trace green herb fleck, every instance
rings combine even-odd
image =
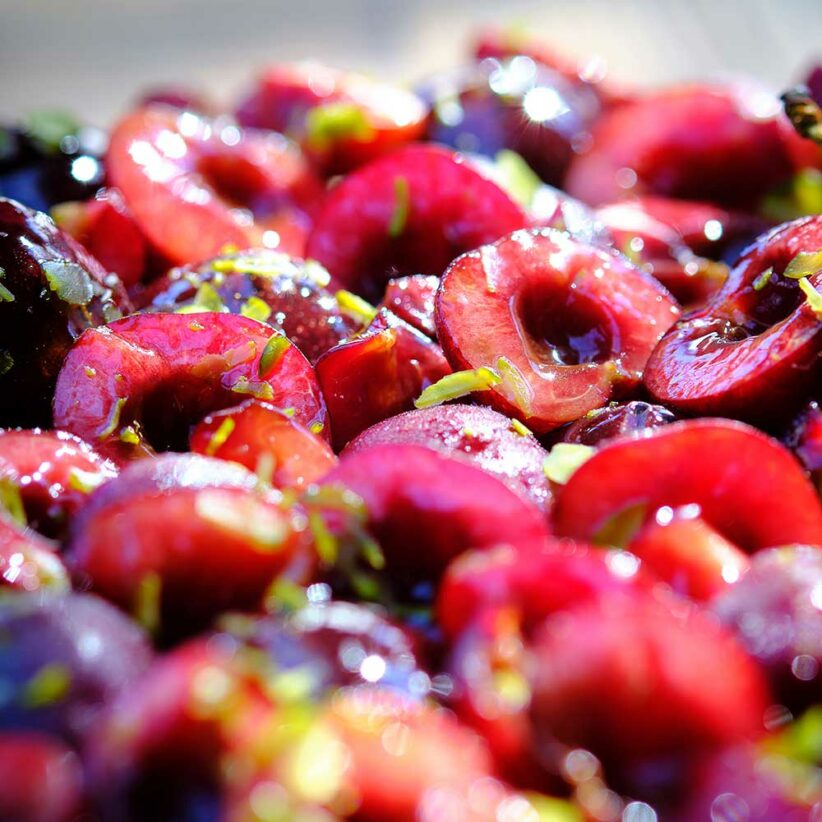
[[[262,322],[266,322],[271,315],[272,310],[268,304],[263,300],[255,296],[250,296],[241,307],[240,311],[243,316]]]
[[[260,357],[258,368],[258,374],[261,379],[270,373],[291,344],[287,337],[281,334],[273,334],[266,343]]]
[[[70,690],[71,682],[71,672],[64,664],[50,663],[41,668],[25,685],[21,694],[21,701],[23,706],[30,709],[47,707],[63,701]]]
[[[229,416],[224,418],[211,436],[205,450],[206,456],[213,456],[225,443],[234,430],[236,426],[234,418]]]
[[[769,267],[760,274],[754,281],[752,286],[754,291],[760,291],[767,285],[773,275],[773,267]]]
[[[494,370],[486,367],[475,369],[455,372],[444,377],[424,390],[414,403],[417,409],[432,407],[470,394],[474,392],[488,390],[502,381],[500,374]]]
[[[353,139],[366,142],[373,136],[374,131],[363,108],[355,103],[345,102],[330,102],[310,109],[305,120],[306,140],[309,148],[318,151],[326,151],[337,141]]]
[[[571,443],[556,443],[543,461],[543,469],[546,477],[553,482],[559,484],[566,484],[575,471],[594,455],[596,449],[589,446]]]
[[[341,311],[354,319],[364,326],[370,325],[377,313],[377,309],[365,300],[354,293],[344,290],[340,290],[336,292],[336,300]]]
[[[134,610],[134,619],[151,635],[156,635],[160,627],[161,623],[162,580],[159,574],[153,571],[146,574],[141,578],[137,589]]]
[[[62,301],[75,306],[85,306],[91,301],[94,295],[93,281],[87,271],[79,264],[66,260],[48,261],[42,263],[42,268],[51,289]]]
[[[391,238],[396,238],[402,235],[406,229],[410,208],[410,189],[408,180],[405,177],[399,176],[394,179],[394,196],[395,200],[394,209],[391,216],[388,227],[388,236]]]

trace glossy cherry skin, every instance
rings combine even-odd
[[[665,289],[621,257],[546,228],[518,232],[456,259],[447,269],[438,292],[436,318],[440,343],[454,370],[496,366],[502,356],[519,372],[519,386],[503,383],[476,397],[510,416],[515,416],[541,434],[603,405],[615,395],[623,395],[636,388],[651,350],[680,312]]]
[[[0,430],[0,461],[12,467],[16,475],[29,526],[48,537],[58,537],[63,534],[70,519],[84,502],[89,491],[117,475],[117,470],[111,462],[101,457],[90,445],[79,438],[64,431],[22,430]]]
[[[690,414],[729,416],[763,424],[785,421],[813,391],[822,347],[822,327],[795,280],[782,277],[783,270],[799,252],[815,252],[822,244],[822,217],[808,217],[780,226],[757,240],[734,266],[724,287],[709,304],[674,326],[657,346],[646,367],[645,386],[656,401]],[[818,273],[810,278],[811,283],[822,284],[822,278]]]
[[[425,446],[467,461],[502,480],[509,488],[532,502],[545,511],[550,510],[551,489],[542,467],[547,452],[533,436],[514,431],[510,419],[487,407],[449,404],[410,411],[389,418],[370,427],[348,443],[342,454],[351,454],[377,444],[409,444]]]
[[[67,591],[70,587],[69,575],[61,559],[56,553],[57,545],[28,529],[23,529],[3,515],[0,519],[0,587],[23,591],[36,591],[42,589],[57,591]]]
[[[754,208],[762,196],[792,175],[792,161],[782,139],[783,117],[778,99],[760,88],[720,84],[671,87],[645,96],[607,112],[594,127],[592,149],[574,159],[564,184],[571,195],[596,206],[632,195],[654,194],[674,198],[709,201],[728,207]]]
[[[430,145],[413,145],[371,162],[349,175],[329,192],[316,217],[314,228],[309,237],[306,256],[322,263],[341,286],[374,301],[381,300],[387,280],[399,275],[422,274],[440,276],[451,261],[460,254],[526,225],[527,219],[521,208],[497,185],[470,167],[457,155],[444,148]]]
[[[436,327],[434,317],[436,292],[439,284],[439,277],[432,275],[413,275],[389,280],[380,307],[385,307],[419,331],[436,340]]]
[[[819,606],[822,587],[822,547],[791,546],[761,552],[752,559],[751,568],[738,583],[715,598],[711,607],[725,625],[734,631],[752,656],[760,662],[767,672],[777,698],[796,715],[817,701],[822,683],[822,610]]]
[[[49,594],[42,592],[5,597],[0,605],[0,627],[6,640],[0,650],[0,673],[12,696],[0,709],[0,729],[37,731],[54,734],[76,744],[92,728],[105,705],[132,683],[149,664],[152,655],[144,633],[116,608],[95,597],[84,594]]]
[[[604,446],[573,474],[555,501],[553,522],[557,534],[585,540],[595,539],[613,526],[617,518],[635,509],[639,523],[654,517],[660,509],[691,505],[700,506],[700,516],[726,539],[748,552],[791,542],[818,544],[822,541],[822,506],[811,483],[788,450],[752,427],[725,419],[705,419],[671,423],[640,438],[618,439]]]
[[[15,732],[0,733],[0,818],[17,822],[73,822],[81,817],[85,806],[82,766],[76,754],[59,741],[44,735]]]
[[[652,598],[605,600],[583,606],[545,622],[534,639],[535,667],[532,682],[531,714],[539,746],[548,753],[552,742],[589,750],[602,761],[608,781],[640,799],[653,799],[670,791],[682,777],[682,767],[705,753],[759,737],[764,732],[763,715],[770,696],[761,671],[734,639],[701,613],[675,613]]]
[[[310,576],[314,560],[305,516],[296,508],[285,506],[276,492],[257,493],[255,475],[240,466],[200,455],[169,455],[129,465],[118,478],[95,492],[73,522],[67,546],[67,560],[77,580],[144,620],[167,641],[207,627],[216,615],[227,609],[258,608],[269,585],[281,574],[301,583]]]
[[[237,110],[237,118],[242,125],[279,131],[297,141],[326,174],[342,174],[405,144],[424,137],[429,108],[412,92],[353,73],[346,73],[315,62],[274,64],[264,72],[251,95],[241,102]]]
[[[519,55],[509,59],[488,58],[459,70],[436,76],[426,83],[420,93],[432,102],[432,115],[428,131],[428,139],[454,148],[493,157],[501,150],[511,150],[519,154],[542,179],[551,184],[560,184],[577,146],[591,140],[590,127],[600,112],[599,100],[591,88],[581,82],[571,80],[526,56]]]
[[[295,419],[307,425],[325,424],[325,407],[313,370],[303,355],[269,326],[242,316],[210,312],[194,314],[138,314],[88,332],[79,339],[66,358],[59,377],[54,402],[55,424],[95,444],[99,451],[121,463],[157,450],[184,449],[188,439],[188,427],[210,412],[235,405],[239,399],[249,395],[270,401],[279,408],[294,408]],[[266,347],[271,339],[284,346],[277,356],[266,358]]]
[[[822,463],[822,413],[816,400],[811,400],[790,424],[787,431],[782,439],[785,443],[794,453],[818,485]]]
[[[51,421],[50,403],[60,366],[73,341],[84,329],[104,323],[130,310],[130,304],[118,279],[106,273],[99,263],[67,235],[60,231],[46,215],[31,210],[13,201],[0,198],[0,283],[4,287],[2,303],[3,330],[0,334],[0,372],[0,425],[49,425]]]
[[[658,428],[676,421],[676,415],[665,407],[641,401],[633,401],[625,403],[612,403],[602,408],[592,410],[568,427],[563,436],[563,441],[591,446],[599,445],[613,438],[624,436],[640,436],[651,430]]]
[[[329,275],[321,266],[279,253],[260,249],[222,255],[205,263],[177,268],[152,282],[142,297],[143,308],[171,311],[194,303],[199,288],[205,284],[214,287],[225,309],[234,314],[241,313],[252,297],[263,301],[271,312],[265,322],[280,331],[292,341],[312,363],[322,354],[357,330],[357,324],[342,312],[333,294],[327,290]]]
[[[190,439],[190,448],[194,452],[241,464],[255,472],[264,472],[269,461],[271,470],[270,482],[274,487],[301,490],[321,480],[338,462],[327,442],[321,437],[324,432],[313,433],[287,414],[267,403],[252,399],[238,406],[209,414],[193,428]]]
[[[438,345],[387,310],[382,309],[365,332],[325,353],[315,364],[316,372],[328,409],[335,448],[339,450],[368,427],[410,409],[423,390],[451,372],[451,368]]]
[[[449,561],[468,548],[489,548],[502,541],[526,547],[543,545],[547,532],[543,512],[511,491],[498,479],[471,465],[420,445],[374,445],[342,457],[338,467],[325,477],[324,485],[346,487],[363,499],[367,513],[366,527],[380,544],[386,559],[385,574],[401,596],[412,595],[437,583]]]
[[[114,126],[106,162],[111,182],[121,193],[141,230],[165,257],[177,264],[186,264],[214,257],[228,244],[241,248],[258,245],[289,251],[302,249],[285,249],[277,230],[277,220],[291,208],[311,209],[323,189],[297,147],[280,135],[246,132],[229,123],[221,125],[195,114],[161,106],[152,106],[131,112]],[[172,221],[176,231],[166,230]]]

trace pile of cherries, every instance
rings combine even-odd
[[[191,93],[163,89],[142,100],[104,136],[51,114],[0,131],[0,745],[0,819],[18,822],[583,822],[819,822],[822,818],[822,125],[820,69],[783,101],[749,81],[727,81],[641,91],[613,86],[595,61],[580,67],[527,37],[494,30],[481,35],[468,65],[409,91],[313,63],[272,66],[230,112]]]

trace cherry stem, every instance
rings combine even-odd
[[[783,93],[781,97],[785,112],[795,129],[801,136],[812,140],[822,147],[822,108],[813,98],[808,88],[804,86],[798,86]]]

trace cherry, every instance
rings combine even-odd
[[[450,404],[410,411],[391,417],[368,428],[348,443],[343,454],[352,454],[378,444],[408,444],[424,446],[438,450],[450,456],[464,459],[500,479],[511,489],[546,511],[550,508],[551,490],[543,469],[543,463],[547,453],[535,438],[526,432],[518,432],[512,426],[510,419],[486,407]]]
[[[818,485],[822,468],[822,412],[816,399],[808,403],[791,423],[783,440],[794,453]]]
[[[438,345],[386,309],[381,309],[365,332],[325,353],[316,362],[316,375],[327,403],[335,449],[339,450],[368,427],[412,408],[422,391],[449,373],[451,369]]]
[[[0,649],[0,672],[9,697],[0,707],[0,730],[42,731],[56,735],[76,743],[93,727],[105,705],[134,681],[149,664],[151,652],[142,631],[116,609],[95,597],[83,594],[50,594],[41,593],[7,596],[0,603],[0,628],[5,639]]]
[[[103,458],[83,440],[64,431],[0,430],[0,460],[13,468],[28,522],[31,527],[49,537],[58,537],[63,534],[69,521],[91,490],[115,476],[117,472],[114,465]]]
[[[637,436],[675,421],[677,416],[667,408],[642,401],[632,401],[625,403],[611,403],[607,406],[590,411],[568,427],[563,436],[564,442],[595,446],[617,437],[633,435]]]
[[[502,541],[527,548],[544,544],[547,531],[542,512],[511,491],[498,479],[471,465],[421,446],[383,444],[346,454],[324,480],[326,486],[343,486],[362,498],[367,514],[366,527],[380,545],[385,556],[385,573],[400,597],[430,598],[429,586],[438,582],[449,561],[469,548],[489,548]]]
[[[32,531],[24,529],[4,516],[0,516],[0,587],[25,591],[36,591],[40,589],[48,589],[62,591],[69,589],[70,585],[68,573],[59,557],[55,552],[55,545]]]
[[[256,476],[240,466],[202,456],[169,454],[154,460],[140,461],[125,468],[118,477],[95,492],[72,523],[66,558],[76,578],[134,615],[167,640],[204,628],[224,609],[258,608],[271,582],[283,574],[300,583],[309,576],[313,563],[312,544],[305,517],[295,506],[287,507],[276,492],[256,492]]]
[[[782,445],[745,424],[721,419],[703,419],[673,423],[649,432],[645,437],[617,439],[603,447],[572,475],[554,502],[553,521],[557,534],[583,540],[598,539],[609,541],[628,526],[625,518],[635,520],[637,526],[665,510],[687,505],[699,505],[699,515],[719,534],[747,552],[791,542],[822,544],[822,508],[815,490],[794,458]]]
[[[313,433],[287,414],[267,403],[252,399],[235,407],[216,412],[207,416],[193,428],[190,440],[191,451],[238,463],[261,474],[271,470],[270,483],[276,487],[302,490],[323,478],[336,464],[337,460],[329,446],[319,437],[325,432]]]
[[[505,414],[515,416],[541,434],[606,403],[615,393],[624,395],[636,387],[652,348],[680,312],[662,287],[623,258],[546,228],[519,232],[454,260],[444,275],[437,298],[437,326],[442,347],[454,369],[494,367],[503,356],[518,378],[477,396]]]
[[[760,662],[767,671],[777,698],[791,710],[798,712],[818,699],[822,675],[822,547],[790,546],[761,552],[752,558],[751,567],[738,583],[716,597],[711,608],[728,627],[734,631],[752,656]]]
[[[298,347],[312,363],[323,353],[348,337],[356,328],[356,324],[341,311],[337,301],[328,290],[329,275],[321,266],[272,251],[257,249],[244,252],[225,254],[201,264],[174,269],[151,284],[143,296],[143,305],[148,308],[170,311],[203,303],[203,285],[215,307],[234,313],[254,311],[255,306],[268,324],[280,331]],[[209,287],[218,294],[215,299]]]
[[[646,95],[606,112],[593,129],[593,148],[573,161],[564,184],[571,195],[596,206],[632,195],[654,194],[674,198],[710,201],[727,207],[754,208],[762,196],[790,177],[794,168],[781,134],[786,124],[777,98],[754,86],[713,84],[671,87]]]
[[[436,76],[427,83],[421,94],[432,102],[432,116],[428,131],[429,139],[455,148],[492,157],[502,150],[512,150],[518,153],[543,180],[556,185],[560,183],[576,149],[590,139],[589,128],[600,112],[599,100],[591,88],[523,55],[508,59],[487,58],[464,69]]]
[[[228,244],[241,248],[257,245],[301,252],[301,248],[286,248],[278,231],[278,221],[292,209],[310,209],[321,193],[321,187],[300,151],[281,135],[266,135],[242,130],[229,122],[210,121],[193,113],[153,105],[128,114],[113,128],[107,162],[111,184],[119,188],[139,227],[162,254],[174,263],[185,264],[214,257]],[[175,226],[173,234],[166,230],[171,220]]]
[[[77,755],[57,740],[42,735],[16,732],[0,733],[0,818],[17,822],[75,822],[85,810],[82,767]]]
[[[670,793],[682,776],[682,766],[711,751],[761,736],[768,692],[760,669],[731,637],[700,613],[676,613],[653,599],[602,599],[597,603],[581,606],[544,623],[534,639],[535,670],[533,675],[531,713],[539,746],[550,757],[552,742],[589,750],[602,761],[609,780],[643,800]]]
[[[800,251],[815,252],[822,244],[822,217],[809,217],[782,225],[760,238],[736,263],[720,293],[706,306],[675,325],[657,346],[646,367],[645,383],[651,396],[661,403],[692,414],[729,416],[764,423],[784,421],[807,398],[813,387],[822,339],[818,318],[795,281],[784,276],[785,269]],[[812,284],[822,282],[817,274],[809,279]]]
[[[465,163],[460,157],[441,147],[414,144],[367,164],[349,175],[330,190],[316,217],[316,222],[308,240],[307,256],[322,263],[341,286],[375,301],[381,300],[385,285],[393,276],[414,274],[441,275],[448,264],[461,253],[491,241],[526,224],[526,215],[503,190]]]
[[[210,412],[235,405],[245,394],[270,401],[279,408],[292,408],[296,420],[309,426],[325,424],[325,407],[314,373],[304,356],[279,333],[260,322],[242,316],[207,312],[195,314],[138,314],[85,333],[71,349],[60,372],[54,400],[55,424],[94,443],[100,452],[120,463],[157,450],[186,449],[188,427]]]
[[[13,201],[0,198],[0,299],[5,319],[0,337],[0,425],[48,425],[51,421],[50,404],[58,371],[74,339],[84,330],[120,316],[121,312],[130,310],[130,304],[116,276],[108,275],[94,259],[71,238],[59,230],[46,215],[33,211]]]
[[[413,275],[389,280],[380,307],[385,307],[407,323],[433,339],[436,339],[436,327],[434,317],[436,291],[439,284],[439,277],[432,275]]]
[[[241,125],[279,131],[298,141],[306,152],[329,174],[343,173],[424,135],[428,112],[427,106],[414,94],[401,88],[377,82],[359,74],[343,72],[315,62],[273,65],[264,72],[252,93],[238,105],[237,116]]]

